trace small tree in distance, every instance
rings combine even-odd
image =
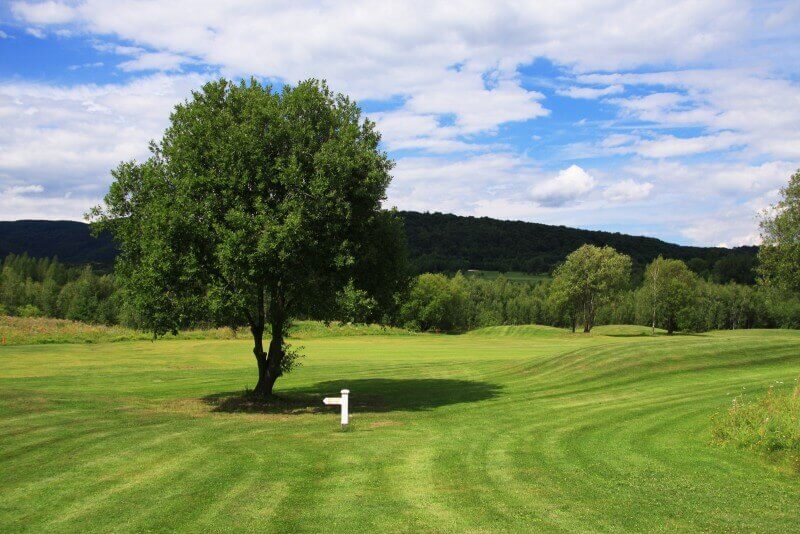
[[[324,82],[311,80],[277,91],[254,80],[234,84],[223,79],[207,84],[174,110],[162,141],[150,143],[152,155],[145,163],[124,162],[112,172],[114,180],[103,204],[88,214],[98,230],[111,229],[121,250],[115,267],[125,299],[132,304],[144,325],[158,336],[212,317],[221,323],[250,325],[258,369],[257,396],[270,397],[276,380],[291,368],[294,357],[285,342],[292,315],[300,313],[331,319],[341,301],[369,303],[356,309],[360,313],[374,313],[376,308],[390,305],[402,278],[402,229],[393,214],[381,210],[393,163],[379,148],[380,135],[351,100],[331,92]],[[262,345],[265,333],[271,335],[268,350]]]
[[[596,311],[601,305],[610,301],[630,284],[632,263],[630,257],[620,253],[608,246],[602,248],[592,245],[584,245],[568,255],[564,263],[556,268],[551,287],[551,298],[554,305],[565,312],[572,319],[573,329],[578,317],[582,318],[585,333],[589,333],[594,325]]]
[[[683,261],[674,259],[665,259],[660,256],[647,266],[644,275],[643,285],[640,290],[643,302],[645,302],[652,321],[653,333],[657,325],[662,325],[670,335],[677,329],[679,314],[690,306],[696,301],[700,282],[699,278]]]

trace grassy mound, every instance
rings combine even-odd
[[[596,335],[625,337],[648,336],[654,335],[651,327],[638,325],[601,325],[593,328],[592,333]],[[662,329],[656,328],[655,335],[666,334],[666,331]]]
[[[473,336],[500,337],[560,337],[570,335],[570,332],[561,328],[539,325],[506,325],[502,326],[495,326],[480,328],[469,332],[464,335]]]
[[[731,407],[724,413],[716,416],[712,433],[715,440],[721,444],[729,444],[768,455],[779,461],[787,461],[795,470],[800,471],[800,384],[792,393],[776,393],[771,386],[766,395],[755,402],[745,403],[738,398],[734,398]]]
[[[573,333],[567,329],[533,324],[535,325],[510,325],[486,327],[471,331],[466,335],[501,337],[520,337],[524,338],[533,337],[559,337],[586,336],[580,329]],[[652,336],[652,331],[651,327],[636,325],[603,325],[594,327],[589,335],[598,336],[627,337]],[[656,335],[665,334],[664,330],[656,329]]]

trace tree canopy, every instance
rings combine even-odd
[[[800,169],[791,177],[787,186],[781,190],[781,198],[778,202],[764,217],[761,222],[762,236],[762,243],[759,253],[760,266],[759,270],[764,282],[800,294]]]
[[[250,326],[254,339],[254,352],[259,371],[255,394],[270,396],[276,379],[292,367],[293,355],[284,341],[292,316],[304,313],[323,319],[333,317],[346,291],[357,291],[359,301],[371,297],[370,310],[391,306],[403,272],[402,229],[392,213],[381,210],[393,163],[379,147],[380,135],[355,104],[343,95],[333,93],[323,81],[311,80],[277,90],[253,80],[236,84],[223,79],[207,84],[175,109],[161,141],[151,143],[151,156],[146,162],[122,162],[112,173],[114,180],[103,204],[89,214],[98,230],[111,229],[121,249],[115,269],[126,297],[140,314],[142,323],[158,335],[187,326],[201,317]],[[268,351],[263,350],[264,332],[272,334]]]
[[[679,313],[691,306],[698,296],[699,286],[700,281],[698,276],[689,269],[685,263],[680,260],[666,259],[659,257],[648,265],[645,271],[643,285],[639,292],[652,318],[653,332],[657,326],[663,326],[670,335],[678,328]]]
[[[581,318],[584,326],[584,332],[589,332],[594,324],[597,309],[629,285],[631,280],[631,258],[607,246],[602,248],[591,245],[584,245],[567,256],[566,261],[555,269],[551,291],[551,296],[554,302],[568,314],[573,326]]]

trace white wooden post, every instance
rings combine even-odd
[[[343,429],[347,428],[349,421],[349,390],[343,389],[341,392],[341,397],[337,398],[327,397],[323,399],[323,403],[327,405],[341,405],[341,424]]]
[[[349,423],[349,390],[344,388],[341,392],[341,424],[343,428],[346,428]]]

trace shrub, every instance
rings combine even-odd
[[[766,395],[756,402],[744,403],[738,398],[734,398],[732,405],[726,412],[716,416],[712,432],[715,441],[722,444],[729,444],[755,451],[766,453],[774,453],[787,457],[794,468],[800,471],[800,385],[798,385],[792,394],[777,394],[771,386]]]
[[[27,304],[22,306],[17,309],[17,316],[27,318],[39,317],[43,315],[40,309],[32,304]]]

